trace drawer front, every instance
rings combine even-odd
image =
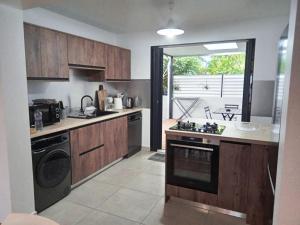
[[[97,124],[96,124],[84,127],[74,130],[75,133],[77,133],[78,141],[78,152],[79,154],[90,150],[104,144],[103,132],[102,131],[103,124],[101,123]]]

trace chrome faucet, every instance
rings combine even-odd
[[[88,95],[84,95],[81,99],[81,107],[80,111],[83,113],[84,112],[83,107],[83,102],[84,98],[87,98],[85,97],[89,98],[90,98],[90,99],[93,103],[93,98],[92,97]]]

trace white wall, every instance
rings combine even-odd
[[[0,178],[1,183],[0,200],[4,199],[0,203],[0,221],[2,221],[8,212],[19,212],[30,213],[34,211],[33,183],[32,168],[28,114],[27,101],[27,92],[26,71],[24,45],[23,20],[22,11],[0,5],[0,35],[1,39],[0,46],[0,81],[1,111],[0,115],[1,153],[0,163],[1,167]]]
[[[218,41],[240,39],[256,38],[255,68],[254,75],[254,79],[259,80],[274,80],[277,67],[277,43],[282,32],[288,22],[288,17],[277,17],[275,18],[271,18],[258,20],[239,22],[227,24],[210,25],[209,27],[201,27],[197,30],[186,30],[185,34],[172,39],[160,36],[155,33],[155,31],[151,32],[136,33],[119,35],[119,42],[132,50],[132,79],[150,79],[150,47],[157,45],[179,44],[188,43],[193,43],[211,41]]]
[[[299,204],[300,196],[300,153],[299,149],[300,143],[300,135],[299,131],[300,121],[299,117],[300,103],[299,99],[300,93],[300,63],[299,65],[300,57],[300,5],[298,0],[293,0],[291,4],[291,14],[289,26],[289,40],[287,56],[287,62],[285,90],[283,102],[283,108],[281,124],[278,164],[278,168],[275,199],[274,225],[296,225],[300,224]]]
[[[26,22],[44,27],[50,28],[56,30],[75,35],[106,43],[113,44],[117,44],[117,36],[113,33],[95,27],[61,15],[41,8],[35,8],[29,9],[24,11],[24,22]]]

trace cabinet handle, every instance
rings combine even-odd
[[[271,174],[269,166],[269,162],[267,166],[268,175],[270,183],[272,189],[273,197],[275,194],[275,190],[271,175]]]
[[[104,144],[103,144],[101,145],[100,145],[91,149],[81,153],[78,155],[80,156],[84,155],[88,153],[96,150],[104,146]]]
[[[208,151],[213,152],[214,150],[215,149],[202,147],[192,146],[187,145],[175,144],[170,144],[171,146],[176,147],[186,148],[198,150]]]

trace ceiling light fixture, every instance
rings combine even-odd
[[[205,44],[203,45],[206,49],[214,51],[212,50],[223,50],[234,49],[238,49],[237,43],[233,42],[229,43],[223,43],[209,44]]]
[[[168,21],[166,28],[159,29],[157,32],[157,34],[169,37],[172,37],[184,34],[184,30],[182,29],[176,28],[174,21],[172,18],[172,12],[175,4],[174,0],[170,0],[169,3],[170,19]]]

